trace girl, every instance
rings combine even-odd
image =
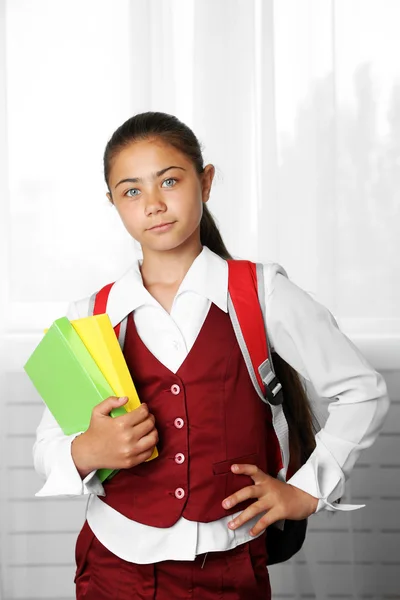
[[[300,420],[300,440],[292,440],[293,447],[315,446],[305,464],[285,483],[269,475],[264,456],[268,408],[253,391],[227,312],[228,253],[207,206],[214,175],[213,165],[204,166],[199,143],[192,131],[174,116],[151,112],[134,116],[117,129],[106,146],[103,162],[108,195],[131,236],[141,244],[144,257],[113,285],[106,308],[114,327],[128,315],[124,354],[143,403],[136,411],[114,419],[108,416],[112,408],[126,403],[126,398],[108,398],[94,409],[88,430],[77,436],[64,436],[47,408],[38,429],[34,452],[35,469],[47,480],[38,496],[90,494],[86,519],[76,545],[76,586],[78,599],[94,600],[177,599],[267,599],[271,597],[265,550],[266,527],[281,519],[301,520],[320,510],[348,510],[358,507],[338,505],[344,485],[361,450],[372,444],[382,425],[389,403],[383,379],[338,328],[330,312],[291,282],[278,264],[264,264],[266,315],[269,338],[284,389],[290,380],[297,391],[284,403],[288,419]],[[319,396],[334,398],[325,427],[313,438],[311,412],[297,373],[313,384]],[[69,319],[86,317],[90,298],[73,303],[68,310]],[[101,485],[94,472],[101,467],[121,470],[113,479]],[[160,457],[146,463],[156,444]]]

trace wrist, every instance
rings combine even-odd
[[[90,446],[88,442],[88,432],[84,432],[78,436],[72,441],[71,448],[71,455],[76,468],[82,479],[83,479],[90,473],[98,468],[94,463],[93,458],[94,453],[90,451]]]
[[[317,510],[319,502],[319,499],[315,497],[310,495],[311,503],[311,514],[314,514]]]
[[[291,484],[287,484],[289,485],[297,491],[297,493],[300,493],[300,497],[304,499],[304,498],[307,499],[308,505],[307,513],[310,515],[315,513],[318,507],[319,501],[319,499],[305,491],[300,488]]]

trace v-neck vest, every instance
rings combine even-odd
[[[253,482],[249,476],[232,474],[231,465],[235,463],[248,463],[256,465],[265,472],[276,475],[276,469],[269,459],[274,453],[267,450],[274,443],[270,409],[260,400],[253,387],[228,315],[212,303],[209,312],[193,346],[175,375],[149,351],[137,333],[132,314],[128,318],[124,355],[141,401],[147,403],[150,412],[154,415],[159,437],[157,458],[128,469],[120,470],[105,486],[106,495],[100,499],[128,518],[147,525],[159,527],[170,527],[182,516],[191,521],[210,522],[246,508],[253,500],[244,502],[227,511],[221,504],[223,499]]]

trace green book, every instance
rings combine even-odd
[[[102,401],[115,394],[78,334],[66,317],[62,317],[53,323],[24,366],[26,372],[65,435],[71,434],[87,430],[90,423],[92,409]],[[117,472],[109,469],[100,469],[96,472],[102,482]],[[125,407],[117,407],[110,413],[112,417],[126,414]]]

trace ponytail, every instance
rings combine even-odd
[[[297,371],[290,366],[284,359],[275,352],[272,352],[272,360],[276,375],[282,386],[283,400],[283,410],[287,421],[290,434],[289,436],[290,456],[290,472],[294,473],[304,464],[316,447],[315,436],[320,427],[312,408],[305,389]]]
[[[203,213],[200,224],[200,238],[201,244],[205,246],[225,260],[232,259],[232,257],[226,247],[216,223],[206,204],[203,204]]]

